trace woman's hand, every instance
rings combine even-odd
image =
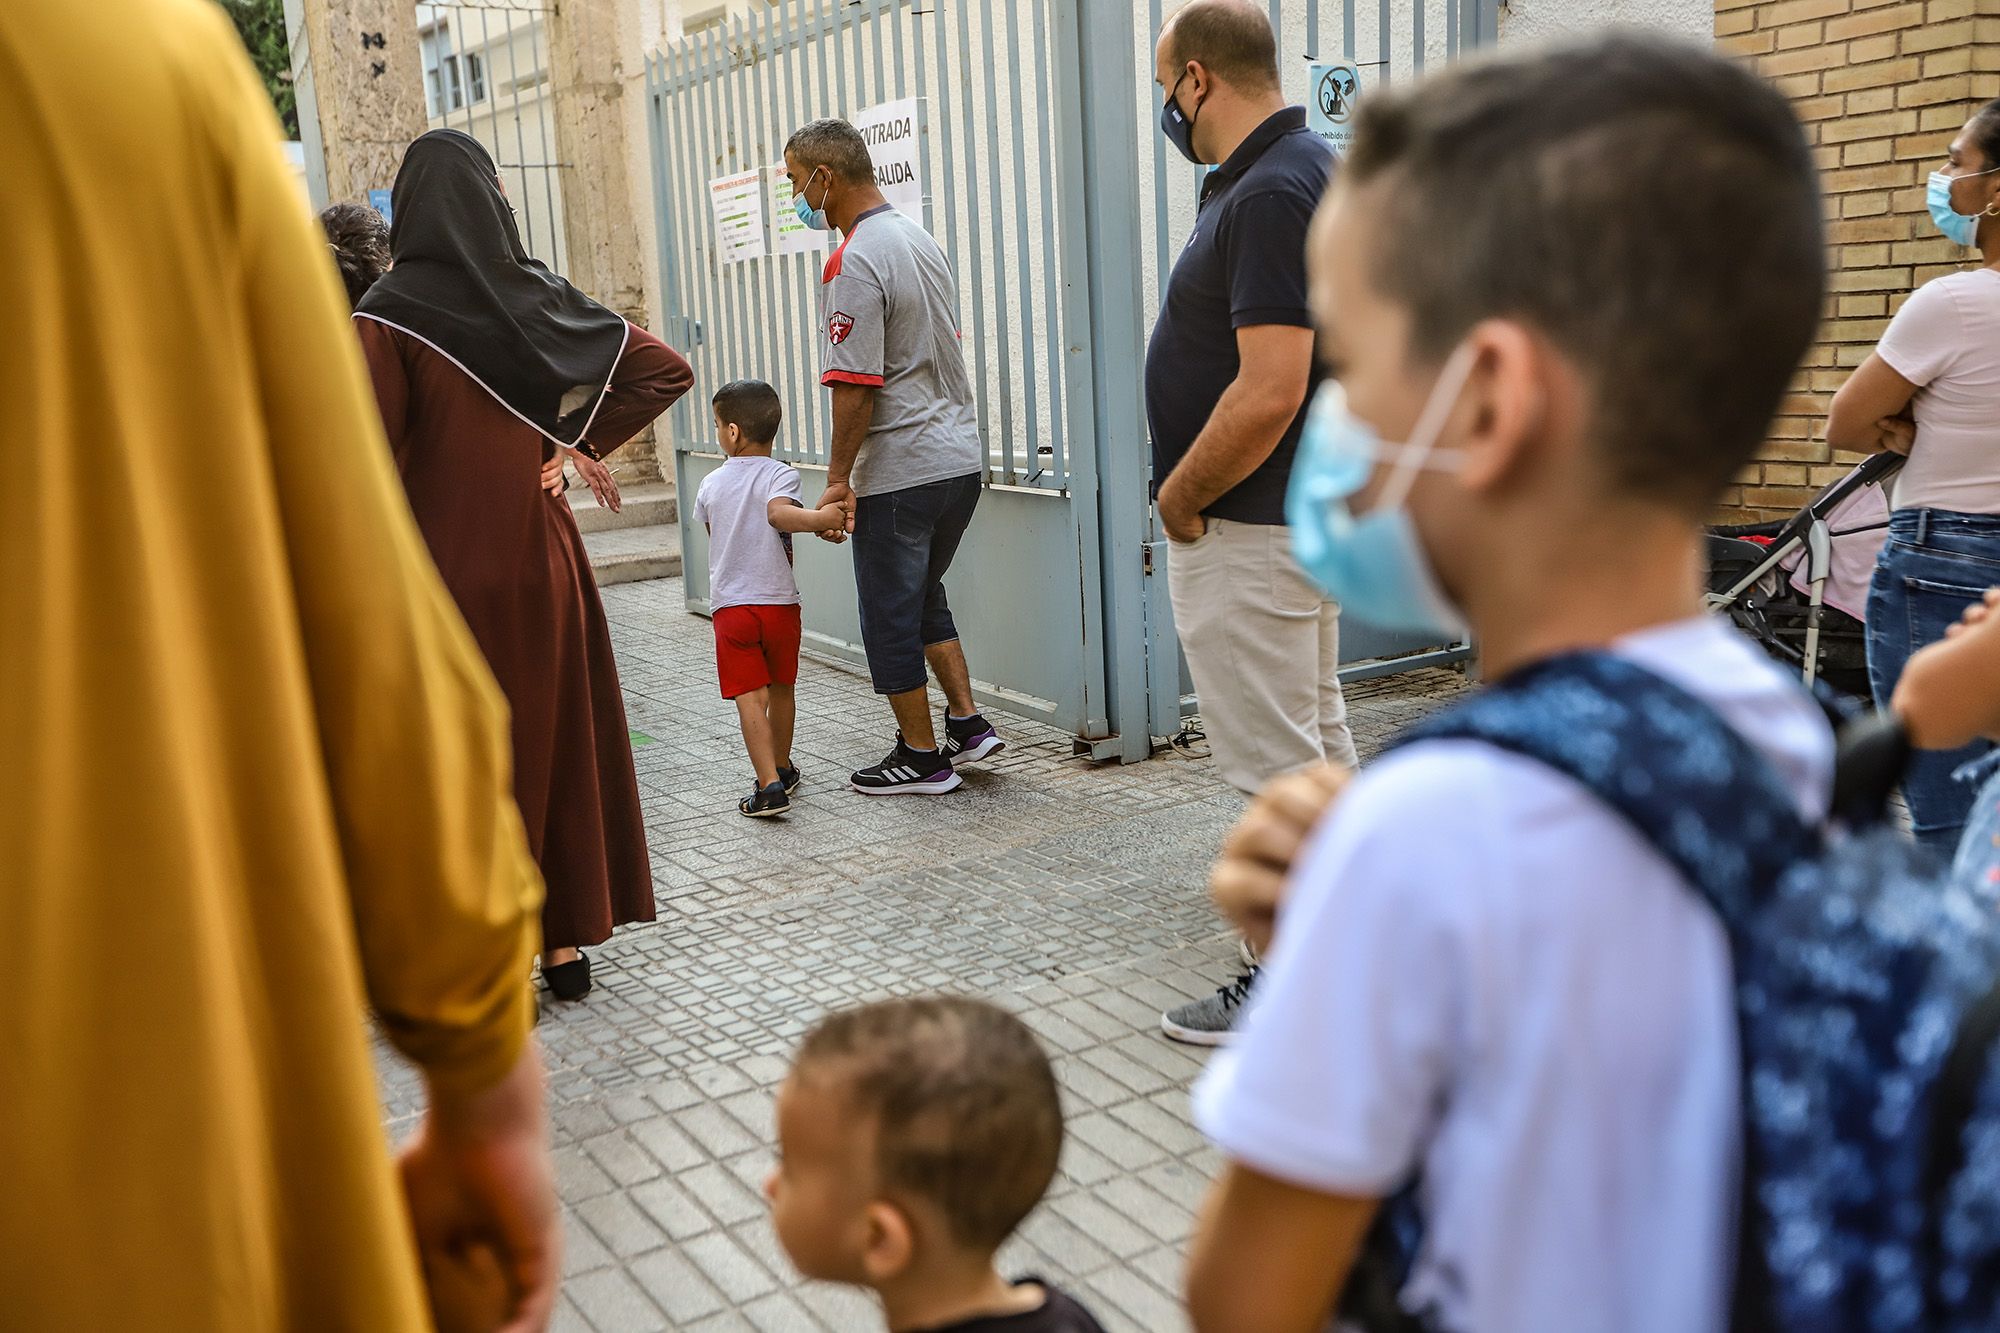
[[[1908,458],[1913,446],[1916,427],[1913,421],[1904,417],[1897,416],[1879,419],[1876,423],[1875,452],[1892,452]]]
[[[553,495],[561,495],[566,489],[567,485],[564,473],[565,455],[559,447],[553,457],[543,464],[541,474],[541,486],[547,492]]]
[[[566,448],[562,451],[567,454],[600,505],[614,513],[619,512],[622,507],[622,498],[612,473],[605,465],[579,450]]]

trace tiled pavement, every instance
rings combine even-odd
[[[797,757],[807,783],[786,820],[743,821],[732,808],[748,781],[733,711],[715,692],[709,623],[684,613],[678,579],[605,589],[626,692],[661,917],[592,951],[598,990],[581,1006],[551,1006],[540,1028],[548,1060],[567,1248],[559,1330],[872,1330],[880,1324],[869,1303],[851,1291],[797,1281],[771,1235],[759,1189],[771,1159],[772,1099],[796,1039],[827,1008],[889,995],[945,990],[983,995],[1021,1014],[1049,1048],[1065,1091],[1070,1135],[1057,1185],[1003,1258],[1011,1273],[1038,1272],[1074,1290],[1111,1329],[1166,1333],[1186,1327],[1177,1307],[1182,1247],[1215,1160],[1187,1119],[1186,1092],[1202,1058],[1158,1036],[1157,1012],[1230,979],[1236,949],[1205,901],[1207,863],[1243,801],[1211,775],[1211,764],[1175,753],[1127,768],[1073,758],[1068,736],[1024,719],[989,713],[1011,743],[1008,753],[967,772],[963,791],[937,800],[869,800],[842,790],[845,772],[886,748],[887,712],[859,678],[811,660],[802,669]],[[1350,692],[1362,753],[1461,687],[1455,674],[1421,673]],[[386,1115],[400,1133],[422,1104],[413,1076],[382,1055]]]

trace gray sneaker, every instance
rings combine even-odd
[[[1235,1039],[1233,1027],[1248,997],[1258,975],[1258,968],[1254,967],[1206,998],[1191,1002],[1164,1013],[1161,1021],[1162,1031],[1168,1038],[1188,1044],[1213,1047],[1227,1045]]]

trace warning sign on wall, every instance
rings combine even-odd
[[[1308,105],[1308,127],[1330,144],[1338,154],[1344,155],[1353,139],[1352,121],[1361,91],[1360,66],[1352,62],[1313,63],[1310,67],[1310,97]]]

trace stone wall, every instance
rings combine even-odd
[[[1961,264],[1970,254],[1940,237],[1927,218],[1924,184],[1973,108],[2000,92],[2000,0],[1716,0],[1714,22],[1719,47],[1747,58],[1793,100],[1824,172],[1832,280],[1822,332],[1778,417],[1765,450],[1726,498],[1732,516],[1762,518],[1792,512],[1861,458],[1831,451],[1824,439],[1824,418],[1833,393],[1870,352],[1896,309],[1916,286]]]

